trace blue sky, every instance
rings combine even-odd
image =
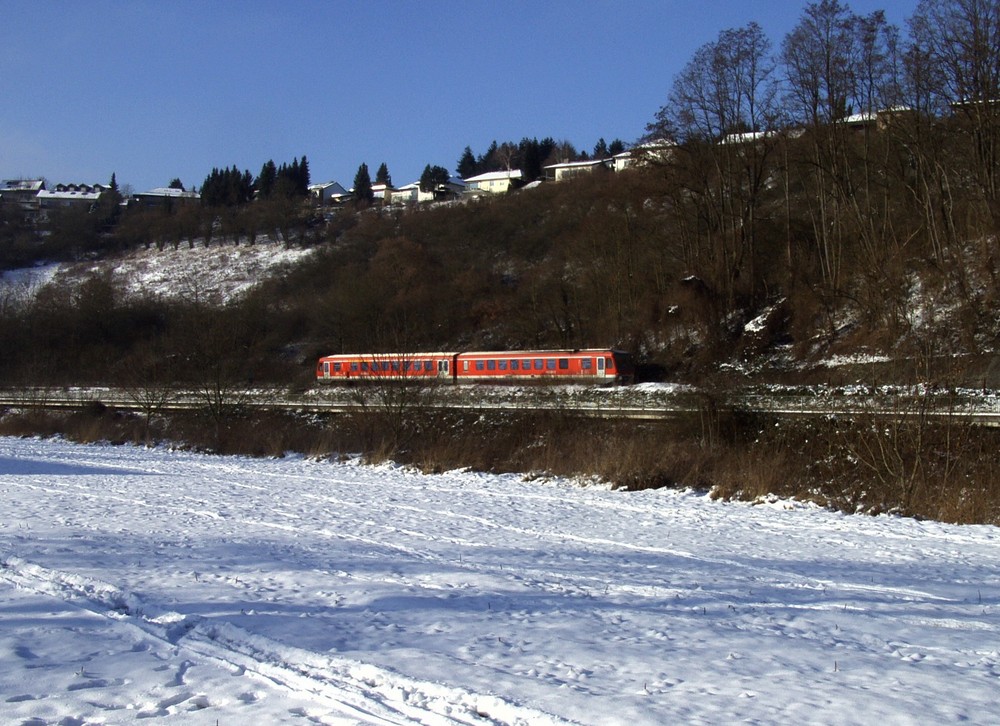
[[[589,151],[600,137],[634,142],[666,100],[673,78],[701,44],[714,40],[720,30],[758,21],[776,47],[800,18],[804,0],[547,0],[379,1],[200,2],[151,0],[76,2],[5,0],[0,15],[0,178],[45,177],[51,182],[106,182],[112,174],[138,191],[165,185],[174,177],[199,187],[212,168],[236,166],[256,174],[269,158],[280,164],[306,154],[314,181],[337,180],[349,187],[362,161],[373,171],[385,161],[396,185],[416,180],[427,163],[453,169],[466,144],[481,154],[491,142],[550,136]],[[903,30],[918,0],[856,0],[847,4],[859,14],[881,9]]]

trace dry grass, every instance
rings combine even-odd
[[[1000,466],[995,457],[1000,431],[951,423],[881,421],[874,429],[872,420],[813,419],[801,421],[765,420],[735,412],[716,412],[710,422],[698,413],[687,419],[656,423],[616,422],[574,417],[564,413],[532,414],[497,412],[460,413],[416,409],[389,428],[379,412],[325,417],[279,413],[232,417],[218,428],[210,417],[191,412],[153,420],[151,441],[167,440],[214,453],[276,458],[293,451],[318,458],[360,454],[369,462],[396,460],[434,473],[458,468],[600,479],[627,490],[685,486],[710,491],[717,498],[753,500],[772,495],[813,501],[848,512],[875,513],[887,512],[960,523],[1000,523]],[[145,443],[143,418],[94,404],[73,414],[30,411],[0,415],[0,436],[59,435],[81,442]]]

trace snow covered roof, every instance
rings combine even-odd
[[[522,171],[519,169],[507,171],[508,170],[490,172],[467,178],[463,180],[466,184],[507,179],[520,179],[522,176]]]
[[[595,166],[603,164],[607,162],[606,158],[597,160],[590,160],[571,162],[564,162],[545,166],[544,169],[562,169],[583,168]]]
[[[43,189],[45,185],[44,180],[32,180],[19,179],[15,180],[4,180],[1,191],[37,192]]]
[[[47,191],[49,190],[42,190],[37,193],[37,197],[41,202],[48,201],[97,201],[103,192],[103,190],[89,191],[60,190]]]
[[[197,192],[191,192],[180,189],[168,187],[159,187],[140,194],[136,196],[149,196],[173,198],[179,198],[196,199],[201,197]]]

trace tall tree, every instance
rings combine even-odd
[[[261,199],[266,199],[270,198],[277,180],[277,168],[273,160],[268,160],[262,167],[255,183],[255,188]]]
[[[470,147],[466,146],[459,160],[458,160],[456,169],[459,176],[464,179],[475,176],[478,172],[478,168],[476,159]]]
[[[357,203],[362,205],[369,204],[373,201],[374,196],[370,174],[366,163],[362,163],[359,167],[354,179],[353,192],[354,198]]]
[[[385,185],[388,187],[392,187],[392,181],[386,162],[381,163],[376,172],[375,183]]]
[[[440,186],[447,183],[449,179],[448,171],[444,167],[427,165],[421,175],[419,183],[421,191],[426,192],[433,192]]]
[[[721,31],[715,41],[701,46],[676,78],[667,105],[661,108],[649,129],[651,138],[675,138],[683,144],[671,162],[690,190],[679,199],[680,208],[700,221],[691,227],[699,230],[691,248],[713,290],[731,303],[739,293],[756,294],[759,212],[762,205],[775,141],[773,131],[778,119],[777,84],[770,43],[758,24],[752,22],[745,27]]]
[[[981,192],[1000,218],[1000,70],[1000,4],[994,0],[921,0],[910,22],[913,45],[910,70],[911,78],[920,76],[927,97],[938,113],[953,112],[963,122],[972,151],[970,158]]]

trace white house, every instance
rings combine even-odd
[[[412,183],[398,187],[392,190],[390,199],[390,203],[402,205],[414,203],[421,201],[420,197],[422,193],[418,182],[412,182]]]
[[[654,139],[635,146],[624,154],[628,155],[628,159],[615,157],[615,170],[618,171],[634,164],[648,164],[663,163],[669,160],[673,155],[676,143],[668,139]]]
[[[466,190],[466,184],[458,177],[452,177],[431,191],[423,191],[418,181],[393,189],[391,193],[390,203],[400,205],[429,202],[458,197]]]
[[[38,210],[38,201],[37,196],[39,192],[45,189],[45,181],[40,179],[32,180],[17,179],[19,180],[4,180],[0,186],[0,202],[11,207],[16,207],[27,215],[31,215]]]
[[[313,184],[308,187],[308,192],[318,204],[324,205],[341,203],[351,198],[351,193],[336,181]]]
[[[506,192],[514,186],[518,185],[522,177],[522,171],[518,170],[489,172],[471,177],[463,180],[466,186],[466,192],[484,192],[497,194]]]
[[[602,159],[598,160],[592,160],[572,162],[565,162],[544,166],[546,180],[562,181],[586,174],[590,174],[595,170],[599,168],[610,168],[612,164],[612,159]]]
[[[51,190],[40,189],[37,194],[38,205],[43,210],[71,207],[80,207],[89,208],[97,202],[102,194],[111,187],[101,184],[90,185],[86,184],[58,184]]]

